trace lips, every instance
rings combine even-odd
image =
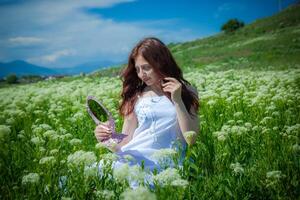
[[[150,78],[146,79],[143,79],[144,82],[148,81]]]

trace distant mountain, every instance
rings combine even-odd
[[[90,73],[97,70],[109,67],[111,66],[120,64],[119,62],[105,61],[97,61],[93,62],[90,62],[78,65],[73,67],[67,68],[55,68],[55,72],[56,70],[59,74],[72,75],[83,73]]]
[[[58,68],[52,69],[35,65],[21,60],[17,60],[11,62],[5,63],[1,63],[0,61],[0,78],[2,78],[8,75],[13,73],[17,75],[17,76],[30,75],[50,76],[51,75],[74,75],[82,73],[90,73],[94,71],[114,65],[120,64],[116,62],[107,61],[103,61],[91,62],[83,64],[78,65],[74,67],[66,68]]]
[[[27,62],[20,60],[16,60],[11,62],[5,63],[1,63],[0,61],[0,77],[2,78],[8,75],[13,73],[17,75],[17,76],[30,75],[45,75],[43,76],[54,75],[58,73],[54,70],[47,68],[31,64]]]

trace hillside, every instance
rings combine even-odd
[[[191,68],[203,68],[208,65],[209,68],[243,68],[248,67],[257,69],[260,68],[280,68],[295,67],[299,66],[300,60],[300,4],[294,5],[273,16],[261,19],[247,25],[233,34],[226,34],[222,33],[206,38],[184,43],[173,44],[169,45],[177,61],[184,69]]]

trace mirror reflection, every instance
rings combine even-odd
[[[88,106],[90,110],[97,119],[101,122],[106,122],[109,118],[107,113],[103,107],[94,100],[93,99],[89,99],[88,102]]]
[[[108,147],[114,144],[119,143],[126,137],[127,137],[127,135],[120,133],[116,133],[115,130],[115,121],[112,117],[111,113],[94,97],[93,96],[89,96],[88,95],[86,104],[87,110],[89,114],[96,124],[98,125],[101,123],[103,123],[109,121],[111,125],[112,130],[112,134],[110,138],[106,140],[102,141],[102,143],[108,146]]]

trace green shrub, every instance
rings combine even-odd
[[[244,26],[244,22],[240,21],[237,19],[231,19],[225,23],[221,28],[222,31],[225,31],[225,33],[232,33],[238,29]]]
[[[6,81],[8,84],[12,84],[17,83],[18,78],[17,78],[16,74],[11,74],[6,77]]]

